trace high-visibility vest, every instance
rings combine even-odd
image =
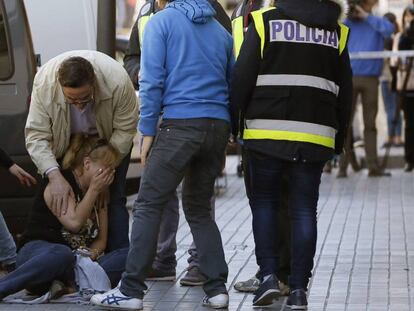
[[[140,46],[142,47],[143,38],[144,32],[144,30],[147,24],[150,19],[155,13],[155,1],[153,0],[149,0],[141,9],[139,15],[137,24],[139,39]]]
[[[339,58],[345,49],[349,30],[346,26],[339,24],[339,30],[331,31],[308,27],[279,13],[272,7],[252,12],[255,28],[260,39],[260,48],[262,60],[261,67],[257,80],[250,107],[247,107],[245,114],[245,126],[243,134],[243,140],[273,140],[310,143],[334,149],[335,145],[336,125],[336,107],[339,88],[336,79],[335,64],[339,64]],[[297,99],[303,95],[300,101],[288,99],[294,93]],[[306,57],[308,52],[313,56]]]

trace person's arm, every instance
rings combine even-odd
[[[340,57],[340,66],[339,89],[337,110],[338,124],[338,131],[335,138],[335,153],[340,154],[342,153],[346,136],[350,121],[352,108],[352,71],[347,46],[342,53]]]
[[[2,166],[8,169],[10,173],[16,177],[19,181],[21,185],[25,185],[29,187],[36,184],[37,183],[36,179],[23,169],[21,167],[14,163],[14,162],[0,147],[0,166]]]
[[[82,200],[77,204],[74,197],[70,196],[68,200],[68,208],[66,214],[59,215],[55,213],[52,207],[52,197],[50,184],[47,185],[44,194],[45,203],[51,211],[57,218],[62,225],[70,232],[77,233],[83,227],[90,215],[94,205],[100,193],[106,189],[112,182],[114,177],[114,170],[110,168],[104,169],[106,170],[96,172],[92,179],[91,183]]]
[[[109,196],[109,192],[107,191],[102,193],[97,203],[98,211],[99,231],[98,236],[89,247],[92,253],[91,258],[92,260],[96,260],[104,251],[106,249],[108,233],[108,214]]]
[[[216,11],[216,15],[215,17],[218,22],[231,34],[232,34],[232,26],[231,21],[228,15],[225,11],[221,4],[218,1],[214,0],[212,3],[212,5],[215,11]]]
[[[127,48],[125,52],[125,55],[123,59],[124,67],[128,73],[133,84],[135,89],[139,91],[138,76],[140,68],[140,64],[141,50],[139,40],[138,21],[137,19],[131,31],[131,32]]]
[[[67,202],[70,195],[73,195],[73,190],[63,177],[59,170],[59,166],[53,153],[50,146],[52,139],[51,120],[42,102],[42,100],[38,94],[38,90],[41,86],[38,85],[35,78],[31,99],[30,107],[25,129],[26,147],[31,158],[38,169],[39,173],[44,176],[47,171],[50,184],[50,189],[52,196],[52,204],[53,208],[57,214],[66,213],[67,207]]]
[[[148,22],[144,32],[142,48],[141,69],[139,84],[140,84],[140,111],[139,130],[143,136],[155,136],[157,131],[157,126],[161,110],[162,102],[162,97],[166,75],[166,69],[164,66],[166,59],[166,39],[156,15]]]
[[[375,31],[380,33],[384,39],[391,38],[391,37],[395,30],[394,25],[385,18],[376,16],[369,14],[366,18],[366,20],[369,24]]]
[[[260,68],[261,56],[260,38],[256,31],[253,22],[249,27],[243,43],[233,71],[231,86],[231,93],[230,97],[231,101],[230,108],[231,108],[232,126],[232,131],[233,135],[237,135],[239,131],[239,124],[251,99],[252,94],[255,87]]]
[[[231,90],[232,82],[233,70],[235,65],[235,61],[233,53],[233,40],[231,40],[231,44],[229,47],[227,58],[228,60],[227,65],[226,76],[226,80],[228,85],[229,91],[230,94]]]
[[[55,157],[51,148],[52,134],[51,125],[52,121],[49,116],[42,102],[42,100],[38,94],[38,89],[40,86],[35,81],[32,92],[29,112],[25,128],[25,132],[26,148],[34,163],[38,169],[40,174],[44,175],[47,170],[54,167],[59,167]]]
[[[0,166],[2,166],[8,169],[14,164],[13,160],[0,148]]]
[[[137,129],[138,115],[139,115],[137,98],[132,83],[125,78],[124,81],[120,81],[119,86],[116,90],[114,95],[115,107],[113,118],[113,132],[109,142],[111,144],[121,153],[123,159],[130,151]]]

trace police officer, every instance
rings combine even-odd
[[[287,181],[284,176],[281,189],[282,201],[281,207],[278,212],[279,218],[278,224],[279,242],[279,258],[280,256],[278,274],[279,284],[281,295],[289,295],[288,278],[290,271],[290,221],[288,213]],[[245,34],[251,21],[251,12],[274,5],[273,1],[261,0],[241,0],[232,13],[232,25],[234,44],[234,52],[236,59],[239,54],[241,46],[243,42]],[[244,292],[254,292],[257,290],[260,283],[260,270],[256,275],[246,281],[242,281],[235,283],[234,287],[237,291]],[[245,184],[248,190],[248,171],[244,169]],[[246,164],[244,160],[242,164]],[[247,189],[247,195],[249,192]]]
[[[157,254],[151,270],[148,275],[147,280],[158,281],[164,281],[175,280],[176,274],[176,260],[175,253],[177,249],[176,242],[176,234],[178,229],[179,219],[179,202],[176,194],[170,201],[164,210],[161,224],[161,228],[158,241]],[[141,47],[144,30],[148,22],[152,16],[161,10],[158,5],[156,0],[148,0],[142,7],[135,23],[132,29],[127,49],[124,58],[124,66],[130,76],[135,88],[139,91],[138,76],[140,68]],[[207,279],[200,273],[196,248],[193,243],[188,251],[190,255],[188,261],[189,265],[186,273],[180,280],[180,284],[184,286],[201,286]],[[210,0],[216,12],[216,19],[227,31],[231,33],[231,21],[221,5],[215,0]],[[212,199],[212,205],[214,208],[214,196]],[[212,216],[214,219],[214,209],[212,209]]]
[[[253,22],[249,28],[239,54],[232,82],[233,126],[233,133],[237,133],[239,125],[238,115],[242,114],[244,127],[242,135],[246,152],[249,189],[249,199],[253,215],[253,230],[256,247],[255,252],[261,275],[261,283],[253,300],[253,306],[270,305],[280,292],[277,278],[279,257],[277,243],[278,211],[281,199],[280,192],[282,173],[288,174],[289,214],[291,218],[292,254],[289,283],[291,293],[286,304],[293,309],[307,309],[306,293],[316,247],[316,211],[322,170],[325,162],[342,151],[349,120],[352,100],[352,75],[347,48],[348,28],[338,22],[345,17],[347,4],[345,0],[278,0],[276,8],[263,9],[252,13]]]

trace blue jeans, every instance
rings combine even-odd
[[[155,256],[157,242],[162,215],[166,205],[170,201],[182,179],[184,178],[182,197],[183,209],[197,248],[200,270],[207,277],[208,281],[204,283],[203,288],[207,295],[212,297],[218,294],[227,292],[225,284],[227,280],[228,270],[224,255],[220,233],[216,224],[210,216],[211,206],[210,201],[214,191],[215,180],[221,171],[224,159],[224,153],[229,134],[229,125],[226,121],[211,119],[189,119],[187,120],[164,120],[152,146],[141,180],[138,196],[133,209],[134,222],[132,227],[131,246],[121,284],[121,292],[130,297],[142,298],[146,289],[145,278]]]
[[[255,250],[257,262],[260,268],[261,277],[271,274],[278,274],[279,262],[278,227],[278,212],[282,201],[281,190],[284,173],[288,180],[289,213],[291,221],[291,274],[289,278],[289,284],[292,290],[302,288],[306,290],[313,266],[313,260],[316,248],[317,232],[317,221],[316,216],[321,176],[324,163],[320,162],[316,163],[291,162],[260,154],[246,149],[247,161],[247,181],[250,194],[249,199],[253,217],[253,233],[256,246]]]
[[[179,221],[179,201],[176,193],[171,200],[167,204],[163,211],[158,238],[156,256],[152,265],[153,269],[164,271],[170,271],[175,270],[177,263],[175,253],[177,249],[176,241],[176,237]],[[188,269],[195,267],[199,267],[199,263],[197,251],[194,240],[188,250],[189,257],[188,258]],[[215,218],[215,196],[213,195],[211,202],[211,216],[214,221]]]
[[[5,221],[1,212],[0,213],[0,263],[9,264],[13,264],[16,260],[16,246],[14,241],[8,229]]]
[[[176,237],[177,232],[179,223],[179,202],[176,191],[173,196],[169,201],[163,211],[161,219],[160,227],[160,231],[158,236],[157,247],[157,251],[156,256],[152,265],[153,269],[164,271],[170,271],[175,270],[177,263],[175,254],[177,250]]]
[[[35,294],[41,295],[48,291],[51,284],[54,280],[59,280],[68,285],[74,286],[75,280],[74,269],[75,261],[75,257],[72,251],[67,245],[51,243],[41,240],[36,240],[27,243],[22,247],[17,256],[17,269],[0,279],[0,299],[23,289],[26,289]],[[107,274],[113,287],[118,283],[124,270],[128,249],[124,248],[110,253],[101,257],[98,261]]]
[[[194,268],[195,267],[199,268],[199,262],[197,250],[196,246],[194,241],[193,241],[188,250],[188,254],[190,255],[187,260],[188,264],[188,269]],[[215,195],[213,195],[210,201],[211,205],[211,209],[210,214],[212,219],[215,220],[215,203],[216,199]]]
[[[110,202],[108,214],[108,239],[106,252],[110,252],[114,250],[129,247],[129,214],[126,207],[126,196],[125,192],[126,182],[126,177],[129,165],[131,153],[128,153],[117,168],[116,171],[114,180],[110,187]]]
[[[391,81],[382,80],[381,83],[381,90],[383,98],[384,106],[386,113],[387,119],[388,135],[389,137],[396,136],[401,136],[402,120],[401,116],[401,112],[396,124],[392,125],[395,117],[395,111],[397,103],[397,94],[391,90]],[[393,127],[394,126],[394,134],[392,131]]]

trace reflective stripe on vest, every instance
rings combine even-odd
[[[320,77],[308,75],[301,75],[277,74],[266,74],[264,75],[259,75],[257,79],[256,86],[297,86],[312,87],[328,91],[332,93],[336,96],[338,96],[339,90],[339,86],[332,81]]]
[[[239,16],[232,21],[232,31],[234,44],[233,47],[233,52],[236,60],[240,52],[241,46],[243,42],[244,38],[243,20],[243,16]]]
[[[336,130],[331,127],[312,123],[296,121],[284,120],[256,119],[252,120],[246,120],[246,128],[243,133],[243,139],[260,139],[281,140],[312,143],[334,149],[335,145],[335,138]]]
[[[149,14],[151,15],[142,16],[139,20],[137,26],[138,27],[139,39],[140,47],[142,47],[143,37],[144,30],[149,20],[154,14],[154,13]]]
[[[274,7],[270,8],[269,8],[256,11],[251,13],[252,17],[254,21],[256,31],[260,38],[261,42],[261,55],[263,59],[264,48],[265,42],[265,30],[263,17],[263,13],[270,10],[275,9]],[[339,24],[340,28],[340,33],[339,46],[338,50],[340,55],[341,55],[346,45],[349,32],[349,28],[343,24]]]

